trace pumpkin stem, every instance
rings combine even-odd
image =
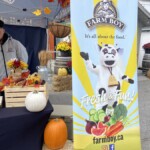
[[[37,94],[38,92],[39,91],[35,90],[34,89],[33,94]]]
[[[55,121],[58,122],[59,120],[59,118],[56,118]]]

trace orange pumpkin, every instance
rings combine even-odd
[[[67,140],[67,127],[65,123],[62,119],[52,119],[46,126],[44,133],[44,141],[46,145],[49,149],[55,150],[63,148]]]

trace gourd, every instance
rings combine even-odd
[[[45,130],[44,131],[44,141],[46,146],[50,149],[55,150],[63,148],[67,140],[67,127],[65,123],[62,119],[52,119],[46,126]]]
[[[58,71],[58,75],[61,76],[66,76],[68,74],[66,68],[59,68]]]
[[[36,91],[31,92],[30,91],[26,97],[25,102],[26,109],[31,112],[39,112],[43,110],[46,106],[47,102],[45,95],[41,92],[39,92],[35,90]]]

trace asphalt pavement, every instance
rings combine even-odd
[[[142,72],[143,71],[139,71],[138,74],[138,83],[139,99],[139,106],[140,122],[141,139],[142,146],[142,150],[150,150],[150,79],[145,76]]]

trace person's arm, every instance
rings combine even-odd
[[[23,45],[23,43],[22,45],[19,41],[15,40],[16,44],[16,50],[17,58],[27,63],[28,61],[28,55],[26,49]]]

